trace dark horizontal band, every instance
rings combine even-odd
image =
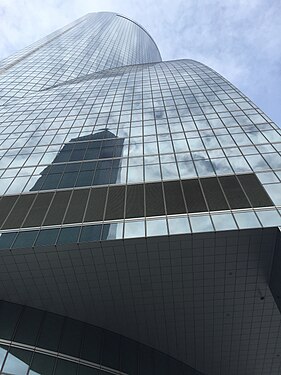
[[[90,222],[128,218],[149,217],[165,215],[213,211],[220,211],[234,209],[263,207],[274,206],[255,174],[243,174],[226,176],[150,183],[129,185],[121,185],[52,191],[43,191],[19,195],[3,196],[0,201],[0,223],[1,229],[10,229]]]

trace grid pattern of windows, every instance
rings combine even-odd
[[[200,375],[201,373],[182,363],[158,351],[129,339],[105,330],[76,320],[34,309],[1,301],[0,306],[0,370],[2,374],[33,375],[148,375]]]
[[[116,241],[105,241],[101,244],[93,243],[79,247],[49,248],[0,250],[0,293],[10,299],[17,297],[27,304],[54,311],[84,320],[131,338],[169,354],[206,374],[254,375],[279,375],[281,367],[280,352],[280,314],[267,283],[269,279],[273,255],[277,237],[280,233],[275,227],[257,230],[198,233],[190,235]],[[29,334],[33,333],[34,329],[28,329]],[[0,322],[6,327],[4,318]],[[55,343],[59,339],[51,336]],[[29,327],[33,327],[32,318]]]
[[[11,194],[32,189],[44,168],[53,163],[60,164],[60,160],[69,164],[79,161],[103,161],[102,153],[94,155],[81,152],[66,152],[65,148],[71,139],[76,139],[74,147],[84,149],[89,145],[78,139],[108,129],[116,139],[122,138],[123,144],[116,181],[106,183],[147,182],[151,181],[210,176],[235,173],[260,172],[276,170],[275,183],[280,182],[280,130],[246,98],[216,73],[196,62],[180,61],[147,66],[116,69],[120,73],[110,77],[94,79],[77,84],[66,85],[18,100],[11,105],[1,106],[1,159],[0,164],[1,182],[1,194]],[[113,152],[112,161],[107,163],[107,174],[111,173],[115,156]],[[80,168],[80,164],[72,167]]]
[[[0,169],[1,178],[0,195],[11,195],[40,190],[56,190],[101,185],[152,183],[162,181],[175,181],[199,178],[229,176],[239,174],[255,173],[275,205],[280,206],[281,155],[280,130],[252,103],[227,81],[209,68],[193,60],[176,61],[116,68],[104,72],[94,73],[26,97],[0,107],[1,122],[0,127],[1,150]],[[209,200],[217,198],[223,204],[217,195],[217,186],[214,182],[209,193]],[[152,215],[161,215],[170,209],[157,207]],[[235,208],[246,207],[242,200],[229,206]],[[198,211],[205,211],[205,204],[200,208],[199,200],[195,199]],[[219,206],[214,202],[207,207],[211,212]],[[153,210],[153,204],[148,204],[148,217]],[[117,217],[106,215],[107,220]],[[279,216],[274,223],[279,226]]]
[[[65,245],[75,247],[86,244],[90,246],[95,242],[110,240],[149,237],[171,235],[177,235],[202,232],[223,231],[239,229],[262,228],[281,226],[281,213],[274,209],[242,210],[243,211],[233,210],[230,212],[216,212],[208,214],[173,215],[163,216],[153,218],[126,220],[101,221],[96,223],[86,222],[87,216],[85,218],[84,225],[73,223],[73,218],[69,216],[72,223],[65,225],[49,223],[50,228],[42,226],[41,229],[35,228],[23,228],[20,230],[7,230],[2,232],[0,236],[0,249],[10,249],[31,248],[38,252],[41,246],[58,247]],[[72,210],[79,210],[79,206],[75,205]],[[62,221],[60,214],[57,221]],[[103,214],[103,205],[101,211]]]
[[[54,192],[48,192],[28,194],[17,196],[4,196],[0,201],[0,211],[5,213],[0,228],[5,229],[36,227],[63,224],[114,220],[119,219],[157,216],[200,212],[263,207],[274,206],[255,175],[245,175],[204,178],[187,180],[130,185],[123,185],[95,188],[91,189],[61,190]]]
[[[89,14],[11,57],[4,60],[0,63],[0,84],[1,90],[0,103],[7,103],[11,100],[21,97],[61,82],[87,74],[120,66],[145,63],[157,61],[161,61],[160,53],[155,43],[148,33],[138,24],[118,14],[102,12]]]
[[[141,26],[117,14],[100,13],[88,15],[0,63],[0,298],[63,314],[95,324],[162,351],[208,374],[280,375],[280,314],[274,300],[278,300],[280,285],[277,265],[272,272],[272,295],[268,286],[273,256],[279,261],[275,245],[280,232],[274,227],[281,226],[281,131],[269,118],[235,87],[212,69],[191,59],[163,62],[155,42]],[[51,346],[41,353],[41,336],[47,314],[18,306],[20,316],[14,317],[15,306],[2,316],[5,306],[0,304],[0,371],[11,373],[16,365],[23,374],[36,375],[39,354],[45,356],[45,367],[51,375],[66,373],[78,375],[112,373],[146,375],[195,373],[181,366],[175,370],[176,363],[170,359],[159,360],[157,352],[137,344],[127,345],[124,352],[120,337],[103,331],[99,344],[93,344],[94,333],[84,347],[89,325],[61,317],[61,323],[45,332]],[[96,348],[100,356],[95,361],[80,353]],[[14,318],[9,338],[4,334]],[[69,332],[74,333],[75,340],[69,339]]]

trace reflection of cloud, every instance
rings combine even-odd
[[[114,223],[110,224],[104,225],[103,234],[103,236],[102,236],[104,240],[107,239],[111,239],[111,240],[115,239],[122,238],[123,234],[123,223]]]
[[[212,165],[211,161],[207,160],[196,160],[194,163],[199,177],[204,176],[209,176],[214,174],[213,166]]]
[[[161,165],[148,165],[146,166],[145,167],[145,180],[146,182],[151,181],[157,181],[161,179],[160,166]]]
[[[155,109],[154,111],[154,115],[156,119],[160,119],[165,117],[165,113],[164,110]]]
[[[152,236],[163,235],[167,234],[167,223],[165,219],[157,219],[153,220],[147,220],[146,225],[147,223],[147,236]]]
[[[230,174],[232,174],[232,170],[226,158],[222,158],[218,159],[212,160],[212,164],[214,168],[217,175]]]
[[[102,2],[91,0],[70,0],[66,1],[56,0],[41,2],[34,0],[2,0],[0,8],[0,47],[0,57],[4,57],[62,26],[90,12],[103,11],[113,11],[124,14],[142,24],[151,33],[158,45],[164,59],[190,58],[201,61],[224,75],[281,123],[280,107],[278,104],[281,99],[280,67],[281,49],[281,25],[280,20],[281,3],[277,1],[267,2],[260,0],[251,0],[247,1],[239,0],[216,0],[212,1],[204,0],[198,2],[178,0],[171,2],[167,0],[161,0],[161,22],[156,22],[159,18],[159,2],[154,3],[149,0],[133,3],[129,0],[106,0]]]
[[[252,169],[256,171],[270,169],[266,162],[264,160],[262,156],[258,154],[254,155],[245,156]]]
[[[176,163],[170,163],[166,164],[162,164],[161,167],[163,179],[167,180],[171,179],[178,179],[179,177],[177,168]]]
[[[128,168],[128,178],[127,182],[130,183],[138,182],[143,182],[143,166],[141,165],[137,166],[133,166]]]

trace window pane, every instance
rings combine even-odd
[[[106,224],[103,226],[102,235],[102,240],[118,239],[123,237],[123,223],[114,223],[110,224]]]
[[[212,231],[214,230],[210,217],[205,215],[202,215],[198,216],[190,216],[191,225],[193,233],[194,232],[205,232]]]
[[[78,239],[78,236],[80,231],[80,227],[68,227],[66,228],[62,228],[61,232],[60,233],[59,238],[57,243],[59,244],[72,243],[77,243]]]
[[[263,211],[256,211],[257,215],[261,222],[264,227],[279,226],[281,225],[281,218],[278,212],[274,210],[267,210]]]
[[[41,246],[55,244],[59,231],[59,229],[50,229],[48,230],[42,230],[40,231],[36,241],[36,246]]]
[[[147,220],[147,236],[151,236],[166,235],[167,233],[167,224],[166,219],[157,219],[153,220]]]
[[[232,216],[232,214],[212,214],[211,216],[213,220],[214,225],[216,230],[224,230],[237,229],[237,226]]]
[[[19,323],[14,340],[18,342],[19,342],[31,345],[35,345],[38,334],[38,331],[42,320],[43,314],[44,313],[40,310],[34,309],[27,307],[25,307],[22,314],[21,315]]]
[[[20,232],[17,237],[13,245],[13,248],[29,247],[33,246],[35,239],[38,233],[38,231],[28,231],[24,232]]]
[[[58,349],[59,342],[61,334],[61,330],[63,325],[64,319],[62,316],[50,313],[46,313],[43,323],[41,327],[40,334],[38,341],[38,346],[43,348],[55,351]]]
[[[234,213],[234,216],[237,222],[240,229],[252,228],[261,226],[254,212],[241,212],[237,213]]]
[[[102,225],[95,225],[91,226],[87,226],[83,227],[82,228],[81,234],[79,242],[85,242],[98,241],[100,240]]]
[[[9,248],[12,244],[17,234],[17,232],[13,232],[15,233],[4,233],[0,234],[0,249]]]
[[[76,375],[77,368],[77,364],[63,360],[58,359],[56,368],[55,372],[55,375]]]
[[[53,357],[37,353],[35,353],[32,361],[31,368],[28,375],[33,375],[38,374],[43,375],[41,374],[48,375],[52,375],[54,366],[56,359],[57,358]]]
[[[189,223],[187,217],[180,217],[176,218],[176,217],[174,218],[168,218],[169,231],[171,235],[172,234],[189,233],[190,233],[190,228]]]
[[[2,365],[6,355],[7,351],[6,347],[5,346],[1,346],[3,347],[0,347],[0,370],[2,366]]]
[[[126,222],[125,225],[125,238],[144,237],[145,235],[145,223],[146,222],[138,220],[140,221],[134,221]]]
[[[32,352],[27,351],[19,349],[12,348],[9,353],[6,359],[3,371],[9,374],[24,375],[26,375],[29,367],[29,363],[31,358]]]

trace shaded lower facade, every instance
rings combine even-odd
[[[276,304],[280,291],[278,265],[273,259],[279,258],[278,245],[280,234],[278,228],[251,229],[170,235],[108,240],[89,239],[78,243],[68,238],[68,242],[36,246],[24,245],[0,250],[0,296],[7,301],[0,304],[0,336],[1,340],[3,372],[18,374],[104,374],[108,372],[114,374],[162,375],[183,374],[276,374],[280,374],[280,357],[281,339],[278,331],[281,323],[280,312]],[[17,355],[23,369],[20,373],[10,369]],[[33,357],[52,363],[45,368],[33,364]],[[26,373],[30,365],[33,372]]]
[[[0,368],[1,374],[32,375],[40,374],[45,375],[153,375],[168,375],[172,374],[185,375],[200,375],[201,373],[182,363],[152,348],[95,326],[84,323],[80,321],[21,305],[0,301]]]

